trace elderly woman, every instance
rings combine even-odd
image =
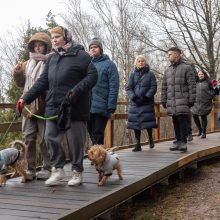
[[[96,69],[92,63],[89,55],[85,52],[83,47],[74,43],[70,33],[67,29],[60,26],[57,26],[51,30],[51,35],[54,53],[50,57],[47,62],[44,70],[41,76],[29,91],[17,102],[17,111],[21,112],[25,103],[29,104],[47,89],[45,116],[49,117],[57,115],[61,106],[66,106],[65,111],[61,115],[68,118],[68,126],[63,125],[61,130],[59,120],[47,120],[46,123],[45,139],[49,148],[52,171],[50,178],[46,180],[45,184],[48,186],[58,185],[63,184],[63,179],[65,178],[65,174],[63,168],[65,164],[65,155],[61,146],[61,141],[66,133],[69,149],[70,158],[72,165],[72,177],[68,182],[68,186],[76,186],[82,183],[84,147],[86,136],[86,122],[89,118],[90,96],[91,89],[96,83],[98,74]]]
[[[157,90],[157,84],[156,79],[154,73],[150,69],[149,65],[147,63],[146,58],[142,55],[136,56],[134,71],[131,73],[126,90],[128,95],[130,99],[130,106],[128,116],[128,120],[127,129],[133,129],[134,131],[136,142],[135,148],[131,151],[142,151],[140,142],[141,136],[141,130],[147,129],[149,140],[149,144],[150,148],[154,148],[154,143],[153,139],[152,128],[155,128],[157,126],[156,123],[154,107],[154,96]]]

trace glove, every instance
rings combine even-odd
[[[19,118],[20,117],[25,104],[25,101],[23,99],[19,99],[17,103],[16,104],[16,114]]]
[[[74,92],[72,91],[71,90],[68,94],[69,100],[71,104],[75,104],[77,100],[77,98]]]
[[[115,109],[107,109],[107,112],[112,114],[113,113],[115,112]]]
[[[161,103],[164,109],[168,108],[167,107],[167,103],[165,102],[163,102]]]
[[[193,102],[189,102],[188,106],[191,108],[192,106],[193,108],[194,103]]]

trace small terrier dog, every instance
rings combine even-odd
[[[26,178],[26,173],[25,171],[27,166],[27,162],[26,157],[27,147],[23,142],[19,140],[16,140],[11,143],[10,142],[10,147],[2,150],[0,152],[0,186],[6,184],[6,176],[2,173],[5,173],[7,169],[8,165],[10,167],[14,170],[14,173],[10,176],[13,177],[14,177],[18,175],[18,174],[22,176],[21,182],[23,183],[26,182],[27,176]],[[19,146],[22,149],[20,150],[19,151]]]
[[[117,173],[120,180],[124,179],[123,178],[121,173],[122,173],[121,161],[120,161],[118,156],[117,154],[113,152],[109,152],[104,149],[104,146],[100,145],[93,145],[88,151],[88,158],[92,163],[95,167],[98,172],[99,176],[98,177],[98,186],[102,186],[105,184],[108,177],[108,176],[112,175],[113,170],[117,169]]]

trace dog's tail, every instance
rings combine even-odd
[[[19,149],[20,146],[20,148],[22,153],[25,153],[27,150],[27,146],[23,141],[19,140],[16,140],[12,142],[11,141],[10,146],[15,148],[18,149]]]

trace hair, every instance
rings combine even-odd
[[[137,55],[137,57],[135,59],[134,65],[137,66],[137,63],[138,59],[143,59],[146,63],[147,64],[148,64],[147,61],[146,57],[143,55]]]
[[[53,28],[50,30],[51,35],[53,33],[57,33],[63,36],[64,39],[66,43],[70,42],[72,39],[70,32],[64,27],[62,26],[57,26]]]
[[[178,52],[180,54],[182,54],[182,52],[180,48],[176,47],[173,47],[169,48],[167,52],[171,51]]]

